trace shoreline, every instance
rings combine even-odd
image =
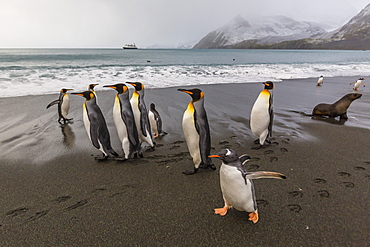
[[[315,87],[316,79],[285,80],[274,85],[274,111],[273,144],[257,150],[252,150],[254,137],[249,128],[249,115],[254,101],[263,87],[262,83],[203,85],[198,86],[205,92],[205,105],[211,130],[212,154],[224,148],[232,148],[240,155],[247,153],[253,158],[246,166],[248,171],[263,170],[281,172],[287,176],[286,180],[256,180],[255,184],[260,220],[257,224],[249,223],[247,213],[231,209],[226,216],[213,215],[212,209],[224,205],[219,184],[219,173],[220,161],[214,160],[217,170],[200,170],[196,175],[184,176],[181,171],[193,168],[181,128],[181,118],[191,97],[169,88],[145,90],[145,105],[155,102],[163,121],[163,129],[170,134],[156,140],[157,146],[155,152],[144,152],[144,159],[135,159],[123,163],[111,161],[101,163],[95,162],[92,156],[100,154],[89,142],[82,120],[82,98],[71,96],[71,108],[69,116],[74,118],[74,123],[61,128],[57,122],[57,107],[46,110],[46,105],[58,95],[23,96],[27,101],[19,101],[19,97],[0,99],[0,109],[12,109],[0,112],[4,120],[0,125],[1,148],[0,175],[2,199],[0,203],[0,242],[2,246],[21,245],[176,245],[203,245],[210,246],[250,244],[260,246],[274,245],[287,246],[365,246],[370,240],[368,223],[370,163],[368,144],[370,136],[369,114],[370,96],[367,87],[361,88],[362,98],[353,102],[348,111],[349,120],[342,125],[318,121],[291,111],[297,110],[309,113],[316,104],[323,102],[332,103],[351,90],[347,77],[325,78],[323,87]],[[115,91],[97,91],[99,104],[106,118],[114,150],[122,154],[112,117],[112,108]]]

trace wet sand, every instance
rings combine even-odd
[[[361,98],[353,102],[348,111],[349,120],[344,122],[313,119],[296,112],[310,113],[317,103],[333,103],[347,93],[353,92],[349,83],[358,78],[338,77],[325,79],[322,87],[315,87],[316,79],[290,80],[275,83],[274,96],[274,109],[275,113],[272,144],[257,150],[253,150],[255,138],[249,128],[249,118],[252,105],[263,87],[262,83],[197,86],[205,92],[205,103],[212,135],[212,153],[226,147],[234,149],[239,155],[246,153],[253,158],[246,166],[249,171],[263,170],[280,172],[287,176],[287,180],[255,180],[255,186],[260,218],[256,225],[249,221],[247,213],[231,210],[223,217],[213,213],[214,208],[224,206],[219,183],[219,160],[214,160],[217,171],[201,170],[193,176],[185,176],[182,172],[193,167],[181,129],[181,119],[191,97],[172,88],[160,89],[146,89],[145,104],[155,103],[163,121],[164,129],[168,135],[156,140],[157,146],[155,152],[144,152],[144,158],[121,162],[112,161],[96,162],[92,156],[101,154],[89,142],[82,121],[82,97],[71,95],[71,109],[69,115],[75,122],[61,127],[57,122],[57,106],[46,109],[47,104],[57,98],[57,94],[0,99],[0,158],[1,199],[0,204],[0,246],[135,246],[246,246],[368,246],[370,241],[369,212],[370,154],[369,150],[370,130],[370,93],[368,87],[360,88]],[[100,91],[101,84],[97,88],[98,103],[103,111],[109,127],[113,148],[122,155],[112,116],[114,91]]]

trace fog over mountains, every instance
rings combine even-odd
[[[227,48],[254,49],[266,49],[270,48],[279,49],[370,49],[370,3],[358,14],[342,27],[334,31],[328,32],[324,29],[325,25],[309,22],[300,22],[287,17],[281,16],[264,17],[257,20],[249,21],[249,22],[239,15],[224,26],[209,33],[198,42],[193,48],[196,49],[223,49]]]

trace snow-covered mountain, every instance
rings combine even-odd
[[[239,15],[222,27],[209,33],[196,44],[193,48],[220,48],[234,45],[247,40],[257,40],[257,43],[264,44],[306,38],[325,33],[323,28],[316,24],[308,22],[299,22],[287,17],[281,16],[264,17],[252,22],[249,22]]]

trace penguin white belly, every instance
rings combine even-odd
[[[247,179],[247,185],[241,173],[236,167],[234,167],[222,164],[220,171],[220,180],[221,188],[223,195],[224,199],[226,200],[229,205],[240,211],[253,212],[256,210],[255,205],[254,191],[253,185],[249,179]]]
[[[87,112],[85,103],[83,106],[83,119],[84,125],[90,141],[91,143],[90,128],[90,123]]]
[[[199,168],[199,166],[201,162],[201,157],[199,143],[199,135],[195,127],[194,116],[194,110],[188,109],[191,107],[187,107],[189,108],[185,111],[183,118],[182,126],[189,152],[193,160],[193,162],[196,168]]]
[[[354,85],[354,89],[358,89],[360,87],[361,83],[361,81],[357,81]]]
[[[67,115],[69,111],[70,105],[70,100],[68,94],[66,94],[63,96],[63,100],[61,108],[61,113],[64,118],[67,118]]]
[[[152,132],[158,134],[157,121],[156,122],[154,114],[150,111],[149,111],[148,115],[151,127]]]
[[[258,97],[252,109],[251,113],[250,124],[253,134],[259,137],[262,135],[266,134],[267,137],[269,122],[270,124],[269,103],[268,98],[264,97]]]
[[[125,154],[125,158],[127,158],[129,154],[129,147],[130,149],[128,137],[126,124],[124,122],[122,118],[120,101],[118,97],[116,97],[115,102],[113,108],[113,117],[114,121],[117,131],[119,138],[122,143],[122,150],[123,150]]]

